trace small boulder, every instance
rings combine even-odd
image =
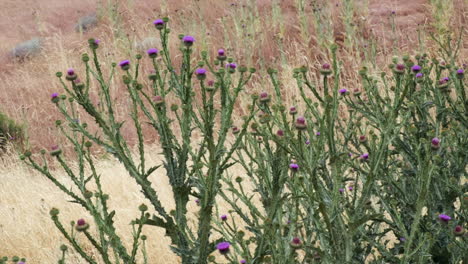
[[[94,13],[89,15],[80,18],[75,26],[75,31],[79,32],[83,32],[87,31],[92,28],[98,25],[98,18],[96,14]]]
[[[21,59],[27,58],[26,57],[38,54],[41,50],[43,43],[43,39],[41,38],[33,38],[33,39],[23,42],[19,44],[13,49],[11,53],[13,57]]]

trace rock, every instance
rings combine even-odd
[[[148,37],[144,39],[141,42],[137,43],[135,47],[136,47],[137,51],[142,52],[147,52],[145,51],[151,48],[156,48],[160,45],[159,44],[158,38],[154,37]]]
[[[38,54],[42,48],[43,40],[42,38],[33,38],[33,39],[23,42],[19,44],[13,49],[11,53],[14,57],[22,59],[26,58],[26,57]]]
[[[92,28],[98,25],[98,19],[96,14],[94,13],[87,16],[81,17],[78,21],[78,22],[75,26],[75,30],[78,32],[83,32],[87,31]]]

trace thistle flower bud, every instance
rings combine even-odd
[[[73,81],[77,78],[77,74],[76,76],[74,69],[71,68],[67,70],[66,80],[67,79],[69,81]]]
[[[459,79],[463,79],[464,77],[464,69],[461,68],[457,70],[456,75],[457,73],[457,78]]]
[[[327,76],[331,74],[332,73],[331,66],[330,64],[326,63],[324,64],[323,64],[320,70],[320,73],[325,76]]]
[[[232,129],[232,133],[234,134],[238,134],[240,131],[241,130],[237,127],[235,125]]]
[[[161,30],[164,28],[165,22],[161,19],[157,19],[153,21],[154,26],[155,24],[156,29]]]
[[[144,204],[142,204],[138,207],[141,212],[144,212],[148,210],[148,206]]]
[[[228,242],[221,242],[217,244],[216,247],[219,252],[220,253],[224,255],[229,253],[230,245],[232,245]]]
[[[162,96],[156,95],[158,96],[154,96],[153,99],[155,105],[158,106],[163,105],[164,103],[164,98],[163,100]]]
[[[53,93],[51,96],[51,101],[54,103],[58,103],[60,99],[59,96],[59,94],[57,93]]]
[[[267,92],[261,92],[259,96],[259,101],[263,103],[268,103],[270,101],[270,97]]]
[[[291,115],[295,115],[297,112],[297,108],[295,106],[291,106],[293,107],[290,107],[289,112]]]
[[[361,92],[359,88],[355,88],[353,91],[353,93],[356,97],[357,96],[361,95]]]
[[[62,152],[62,151],[58,145],[55,145],[51,147],[50,155],[54,156],[55,157],[59,156]]]
[[[63,251],[67,251],[68,249],[68,247],[64,244],[63,243],[60,247],[60,250]]]
[[[454,235],[457,236],[461,236],[463,235],[465,231],[463,227],[459,225],[457,225],[454,229]]]
[[[219,49],[217,53],[218,53],[217,58],[220,61],[224,61],[228,58],[227,57],[225,53],[225,50],[223,49]]]
[[[440,139],[436,137],[432,139],[431,142],[431,148],[435,150],[439,149],[440,147]]]
[[[367,139],[365,135],[361,135],[360,137],[359,135],[359,142],[364,143],[368,140]]]
[[[192,36],[187,35],[183,37],[182,40],[183,44],[187,47],[191,47],[195,41],[195,38]]]
[[[128,60],[124,60],[122,61],[118,64],[121,68],[122,70],[126,71],[130,69],[130,61]]]
[[[300,238],[296,237],[294,237],[290,242],[291,247],[295,249],[298,249],[302,247],[302,242]]]
[[[52,208],[49,213],[50,213],[50,216],[55,217],[59,214],[59,209],[55,208]]]
[[[405,72],[405,68],[407,67],[403,64],[396,64],[395,66],[394,64],[393,70],[395,74],[400,75],[404,74]]]
[[[76,224],[75,229],[80,232],[87,230],[89,228],[89,224],[83,219],[79,219]]]
[[[277,136],[282,137],[284,136],[284,131],[280,129],[279,129],[276,134]]]
[[[100,40],[98,39],[90,38],[88,41],[88,43],[91,49],[97,49],[99,46]]]
[[[151,48],[147,50],[147,53],[150,58],[156,58],[158,54],[159,50],[155,48]]]
[[[295,124],[296,129],[301,130],[305,130],[307,127],[306,121],[304,117],[301,116],[297,118]]]

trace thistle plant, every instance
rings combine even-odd
[[[431,60],[427,54],[394,58],[388,70],[377,76],[364,66],[360,71],[361,83],[359,87],[341,87],[340,77],[345,70],[336,44],[330,47],[331,60],[319,66],[317,82],[306,66],[295,68],[293,75],[301,101],[292,107],[283,100],[285,91],[275,68],[266,70],[273,90],[252,94],[247,116],[235,118],[235,105],[242,93],[255,71],[237,63],[224,49],[217,50],[216,58],[211,59],[206,51],[200,53],[199,62],[194,64],[198,42],[190,35],[180,35],[181,66],[176,66],[169,51],[169,19],[154,21],[161,40],[160,47],[148,49],[146,59],[141,55],[114,63],[108,75],[99,62],[99,46],[105,44],[90,40],[91,55],[83,54],[84,75],[70,68],[66,74],[56,73],[65,92],[52,94],[51,99],[63,117],[55,124],[73,147],[77,166],[72,166],[59,145],[52,147],[49,153],[70,178],[74,188],[70,188],[55,177],[45,150],[36,155],[26,151],[21,157],[27,164],[42,173],[74,202],[82,206],[88,214],[72,221],[70,227],[63,224],[58,209],[50,210],[51,218],[70,246],[89,263],[148,263],[145,229],[151,226],[163,229],[171,241],[171,249],[185,263],[451,263],[468,262],[466,226],[468,205],[466,175],[468,139],[466,114],[467,108],[464,68],[455,63],[459,47],[441,47],[446,62]],[[127,247],[114,224],[115,212],[109,206],[109,197],[104,188],[92,154],[98,148],[106,151],[122,164],[131,179],[138,184],[148,204],[134,205],[140,210],[132,222],[131,244]],[[117,120],[111,85],[119,76],[126,88],[130,104],[130,124]],[[163,205],[150,177],[158,169],[164,169],[171,186],[175,209],[170,211]],[[146,159],[149,155],[142,129],[147,123],[158,133],[162,164],[150,167]],[[135,153],[120,129],[132,125],[137,138]],[[86,114],[98,125],[96,132],[85,123],[77,121],[80,114]],[[200,211],[192,217],[186,206],[194,197]],[[141,73],[144,64],[150,64],[149,84],[142,80]],[[81,237],[95,248],[98,255],[92,255],[83,248]],[[93,89],[98,91],[101,109],[90,99]],[[228,203],[228,211],[220,212],[217,197]],[[62,246],[60,263],[64,263],[68,246]],[[230,170],[235,164],[240,170]],[[195,226],[187,224],[194,219]],[[194,137],[194,130],[201,136]]]
[[[181,38],[180,50],[184,58],[178,72],[169,53],[169,35],[168,18],[154,22],[160,36],[162,50],[148,49],[148,61],[154,67],[149,76],[150,84],[145,87],[141,78],[140,65],[145,63],[142,55],[137,55],[134,61],[126,60],[113,64],[108,79],[99,61],[99,46],[103,44],[90,39],[89,44],[91,55],[83,54],[82,59],[85,66],[82,83],[77,81],[82,75],[72,69],[68,70],[64,80],[62,72],[58,72],[57,76],[63,87],[63,94],[53,93],[51,100],[65,119],[55,122],[58,128],[72,145],[77,157],[78,170],[74,170],[64,157],[59,146],[52,147],[50,153],[67,174],[76,188],[70,189],[58,180],[48,164],[45,151],[41,151],[42,165],[38,162],[36,156],[29,151],[20,157],[29,165],[43,174],[76,203],[82,206],[92,218],[75,220],[69,230],[59,219],[59,210],[54,208],[50,212],[53,222],[76,252],[89,263],[138,263],[136,256],[140,248],[145,256],[143,227],[154,226],[164,229],[171,240],[173,251],[180,256],[183,263],[206,263],[208,255],[215,250],[215,241],[210,240],[213,209],[221,177],[226,170],[233,165],[230,158],[238,147],[252,115],[246,116],[238,139],[230,145],[226,143],[231,128],[235,102],[255,71],[242,66],[237,68],[230,57],[228,68],[221,60],[215,66],[204,51],[201,55],[202,61],[193,66],[195,38],[187,35]],[[129,175],[139,186],[149,205],[139,205],[140,215],[132,222],[133,242],[130,247],[125,247],[113,224],[115,213],[108,205],[109,196],[102,188],[100,175],[95,166],[92,153],[94,147],[102,148],[122,163]],[[127,89],[131,112],[130,117],[137,136],[137,154],[132,153],[131,147],[121,132],[124,122],[117,120],[112,99],[111,83],[119,75]],[[157,132],[160,138],[162,165],[148,167],[145,157],[146,153],[145,138],[141,128],[144,122],[149,123]],[[149,177],[160,167],[164,168],[172,188],[175,210],[169,212],[163,205]],[[199,199],[200,209],[197,230],[192,230],[188,225],[188,213],[187,206],[191,196]],[[77,236],[84,236],[99,253],[100,260],[86,252],[77,240]],[[78,122],[78,110],[87,114],[99,127],[98,132],[91,131],[86,123]],[[91,89],[99,89],[102,109],[98,109],[91,98]],[[201,132],[198,147],[193,144],[193,130]],[[167,106],[168,99],[177,100],[178,104]],[[208,73],[215,83],[207,84]],[[91,79],[97,81],[98,87],[93,87]],[[175,129],[180,130],[180,136],[175,133]],[[201,96],[202,104],[196,103]],[[140,114],[146,119],[141,121]],[[90,228],[97,231],[91,233]],[[220,104],[216,103],[219,96]]]

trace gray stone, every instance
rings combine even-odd
[[[98,25],[98,19],[96,14],[94,13],[87,16],[81,17],[78,21],[78,22],[75,26],[75,30],[78,32],[83,32],[87,31],[92,28]]]
[[[30,56],[38,54],[41,50],[43,42],[43,38],[33,38],[33,39],[23,42],[17,45],[12,51],[13,58],[14,57],[19,58],[21,59]]]

